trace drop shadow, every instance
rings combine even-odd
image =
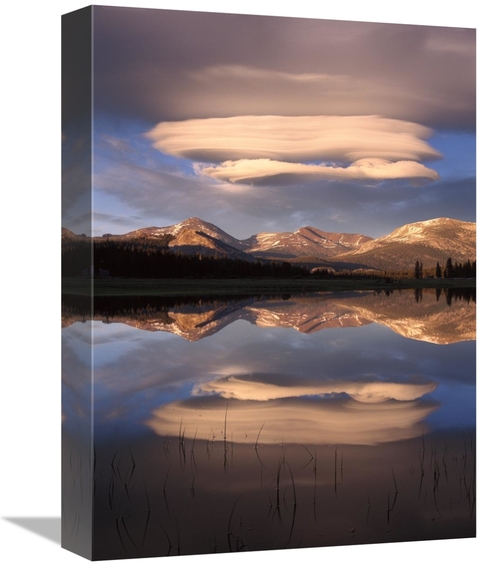
[[[3,519],[21,527],[60,545],[61,543],[61,517],[3,517]]]

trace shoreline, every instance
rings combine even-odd
[[[343,291],[386,291],[406,289],[417,289],[476,288],[476,279],[437,279],[433,278],[415,279],[401,279],[388,282],[382,279],[271,279],[154,279],[96,278],[93,282],[93,296],[189,296],[263,294],[284,294]],[[62,280],[62,294],[84,296],[91,294],[91,280],[82,278],[67,278]]]

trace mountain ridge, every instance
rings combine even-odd
[[[476,261],[476,223],[443,217],[406,224],[379,238],[374,238],[357,233],[329,232],[310,226],[302,227],[293,232],[261,232],[244,239],[235,238],[214,224],[196,217],[191,217],[181,222],[170,226],[141,228],[122,235],[106,234],[93,239],[97,242],[107,241],[126,242],[145,241],[149,245],[166,247],[174,252],[190,255],[195,254],[220,258],[236,259],[250,262],[263,261],[283,261],[305,266],[311,269],[323,266],[329,269],[370,269],[376,271],[413,269],[417,260],[427,267],[435,267],[438,261],[443,267],[449,257],[457,262]],[[83,235],[78,236],[64,227],[61,232],[63,240],[81,239]]]
[[[403,225],[387,235],[373,240],[364,244],[354,251],[338,256],[338,261],[347,261],[351,260],[370,265],[374,269],[409,269],[418,261],[429,267],[435,267],[438,261],[443,266],[449,257],[458,262],[472,261],[476,260],[476,223],[443,217]]]

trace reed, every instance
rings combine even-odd
[[[177,517],[175,517],[175,521],[177,534],[177,552],[180,557],[181,554],[181,542],[180,531],[178,522]]]
[[[164,453],[168,461],[170,453],[169,450],[169,443],[167,442],[169,437],[168,438],[168,435],[164,437],[164,440],[162,446]]]
[[[170,467],[167,471],[166,476],[164,481],[163,490],[163,498],[168,515],[170,518],[170,512],[168,503],[166,489],[167,485],[167,481],[170,471]]]
[[[151,506],[147,489],[146,485],[144,480],[144,489],[146,498],[147,508],[147,514],[142,540],[142,546],[144,546],[145,541],[148,527],[149,525],[151,514]]]
[[[263,429],[265,425],[265,421],[260,428],[258,433],[256,439],[254,447],[255,450],[259,449],[258,448],[258,442]]]
[[[223,458],[224,470],[227,472],[228,463],[227,458],[227,416],[229,403],[227,403],[226,408],[224,420],[223,437]]]
[[[269,492],[267,495],[268,496],[269,504],[267,516],[268,519],[274,506],[270,494],[269,496]]]
[[[335,496],[337,496],[337,447],[335,448],[334,459],[334,488]]]
[[[233,467],[234,448],[233,436],[233,432],[231,432],[230,450],[231,456],[231,467]]]
[[[114,509],[113,508],[113,503],[114,489],[115,485],[113,476],[111,476],[108,488],[108,501],[110,510]]]
[[[93,480],[93,497],[95,497],[96,493],[97,485],[96,480],[97,460],[97,456],[95,444],[94,443],[93,450],[93,472],[92,476]]]
[[[211,435],[208,436],[206,442],[206,447],[207,459],[210,460],[215,444],[215,440],[216,436],[214,432],[212,426],[211,428]]]
[[[470,507],[470,517],[472,518],[475,506],[476,500],[476,462],[474,458],[472,481],[471,480],[472,494],[472,501],[469,497]]]
[[[131,470],[129,474],[123,484],[128,499],[130,500],[130,495],[129,486],[131,483],[136,467],[136,463],[133,455],[131,450],[129,450],[130,455],[132,464]],[[131,488],[133,487],[132,485]]]
[[[281,469],[283,465],[283,459],[281,458],[278,463],[278,466],[276,478],[276,507],[279,508],[280,506],[280,483]]]
[[[195,445],[197,434],[197,428],[196,428],[191,447],[190,458],[191,465],[196,471],[196,464],[195,455],[194,448],[195,450]]]
[[[137,548],[137,546],[130,534],[125,522],[124,516],[122,514],[121,518],[121,522],[124,531],[127,536],[127,537],[134,547],[135,548]]]
[[[72,540],[73,536],[77,537],[78,532],[79,528],[79,513],[75,512],[71,531],[68,540]]]
[[[128,484],[131,481],[134,474],[136,467],[136,463],[133,454],[131,450],[129,450],[130,455],[131,459],[132,465],[131,471],[127,481]]]
[[[167,531],[161,522],[160,520],[159,523],[161,529],[164,533],[166,537],[169,544],[168,550],[167,551],[166,556],[170,556],[170,553],[172,548],[172,544],[169,536]]]
[[[284,548],[287,548],[292,538],[293,533],[295,525],[297,506],[297,497],[295,483],[293,473],[291,467],[287,461],[287,464],[290,475],[292,485],[293,497],[293,508],[291,524],[289,535],[287,541],[284,546]]]
[[[302,445],[303,447],[308,453],[310,457],[310,460],[300,469],[303,469],[309,465],[314,459],[314,457],[311,452],[310,452],[306,446]]]
[[[116,477],[118,479],[123,483],[123,482],[119,468],[118,463],[117,463],[115,467],[115,461],[117,457],[118,453],[118,451],[116,451],[112,459],[111,464],[111,468],[113,472],[113,473]]]
[[[395,493],[398,493],[398,488],[396,479],[394,471],[394,468],[391,468],[393,480],[394,485],[395,489]]]
[[[424,467],[425,449],[425,445],[424,436],[422,436],[422,450],[420,454],[419,453],[420,475],[420,480],[418,497],[420,498],[422,490],[425,473]]]
[[[448,473],[447,462],[447,458],[448,448],[446,444],[445,445],[443,456],[441,461],[442,461],[446,482],[449,483]]]
[[[283,465],[283,455],[278,462],[278,466],[276,478],[276,486],[275,490],[276,496],[275,513],[278,517],[279,524],[282,525],[282,521],[280,503],[280,483],[281,469]]]
[[[118,516],[115,521],[115,524],[119,540],[124,551],[127,556],[129,553],[126,547],[122,536],[120,530],[119,525],[119,521]]]
[[[185,441],[185,429],[186,428],[182,429],[182,419],[181,419],[179,427],[178,439],[179,453],[179,457],[181,465],[181,467],[183,470],[186,462]]]
[[[395,475],[394,470],[395,469],[391,468],[394,486],[395,489],[394,496],[391,508],[391,512],[393,511],[395,506],[398,495],[398,488],[396,479]]]
[[[241,496],[238,496],[233,505],[230,514],[228,522],[227,535],[229,550],[231,553],[232,551],[232,546],[231,542],[232,532],[232,520],[236,506],[240,497]]]
[[[254,449],[258,460],[261,466],[261,468],[264,468],[265,467],[260,458],[258,451],[258,442],[262,431],[265,425],[265,423],[263,423],[258,432],[254,446]],[[262,480],[262,471],[261,473],[261,482]]]
[[[315,449],[314,456],[314,465],[313,469],[314,479],[314,483],[313,502],[314,506],[316,505],[316,501],[317,481],[317,456],[316,451]]]
[[[467,447],[465,439],[463,439],[464,448],[463,457],[462,455],[463,467],[463,472],[465,476],[467,465],[467,458],[468,456],[467,451]]]

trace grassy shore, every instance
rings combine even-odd
[[[401,279],[390,281],[383,279],[257,279],[145,279],[99,278],[94,281],[94,296],[195,296],[218,295],[277,294],[365,290],[383,290],[439,288],[475,288],[476,279]],[[71,279],[67,278],[62,280],[62,290],[64,294],[87,295],[90,289],[89,280],[77,278]]]

